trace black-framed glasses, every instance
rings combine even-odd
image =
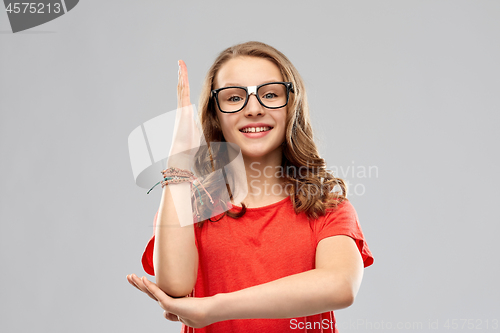
[[[232,113],[240,111],[247,105],[250,95],[254,94],[261,105],[267,108],[272,109],[282,108],[288,104],[290,92],[294,93],[293,84],[290,82],[271,82],[255,86],[250,86],[246,87],[240,86],[232,86],[216,89],[211,91],[211,95],[215,100],[220,111],[224,113]]]

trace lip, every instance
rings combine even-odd
[[[249,133],[239,132],[242,134],[246,137],[249,138],[260,138],[266,135],[274,129],[272,127],[270,130],[256,133]]]
[[[273,126],[268,125],[270,124],[262,123],[251,123],[249,124],[244,126],[238,129],[240,130],[250,127],[269,127],[273,128]]]

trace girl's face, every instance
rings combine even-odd
[[[223,135],[227,142],[230,142],[238,145],[242,151],[243,155],[249,157],[262,157],[278,149],[281,149],[281,145],[285,139],[285,123],[287,111],[287,106],[277,109],[269,109],[260,104],[255,95],[251,94],[247,104],[242,110],[234,113],[221,113],[216,104],[217,115],[222,128]],[[243,56],[239,56],[228,61],[220,68],[214,79],[214,89],[221,88],[227,86],[256,86],[270,82],[282,82],[283,78],[277,65],[269,60],[263,58]],[[257,123],[265,124],[250,127],[271,127],[271,130],[262,133],[245,134],[239,129]]]

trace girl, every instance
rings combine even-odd
[[[352,305],[361,283],[364,268],[373,263],[373,257],[366,243],[354,208],[346,198],[346,184],[326,170],[325,162],[319,155],[314,142],[304,84],[297,70],[283,54],[271,46],[258,42],[248,42],[225,49],[211,67],[205,80],[200,100],[200,118],[206,142],[227,142],[235,144],[241,149],[247,176],[248,194],[241,203],[231,201],[234,206],[216,219],[211,219],[192,225],[180,227],[171,192],[189,184],[171,184],[164,187],[160,207],[155,217],[154,233],[143,254],[142,262],[146,273],[156,276],[156,284],[133,274],[126,277],[131,284],[160,303],[166,319],[183,323],[181,332],[337,332],[333,311]],[[178,107],[190,106],[187,70],[184,62],[179,61]],[[188,112],[183,115],[184,131],[175,140],[186,142],[196,140],[196,128]],[[174,162],[181,169],[190,168],[187,159]],[[191,146],[177,147],[179,152]],[[342,190],[333,192],[335,185]]]

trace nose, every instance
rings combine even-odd
[[[249,95],[247,104],[244,109],[245,116],[263,114],[264,112],[264,108],[260,103],[255,93],[251,92]],[[253,96],[254,98],[251,97]]]

